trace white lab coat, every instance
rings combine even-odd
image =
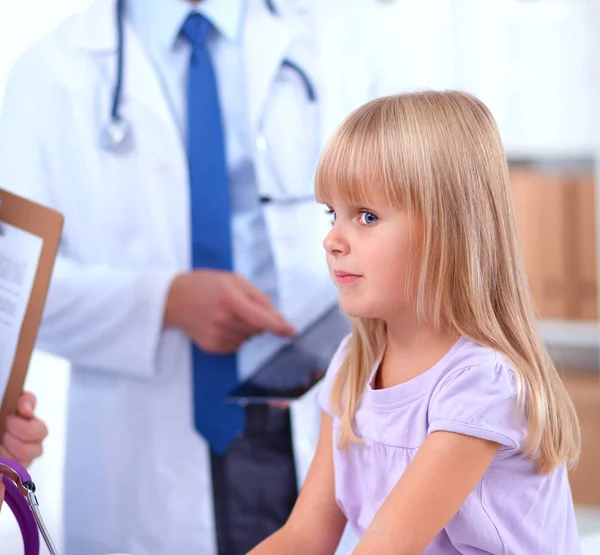
[[[67,555],[92,555],[125,550],[136,555],[215,554],[208,451],[204,440],[193,430],[189,345],[182,332],[161,330],[164,300],[172,276],[190,269],[187,166],[184,147],[155,72],[134,31],[126,25],[122,113],[131,125],[132,139],[125,150],[116,154],[99,148],[99,133],[108,116],[114,83],[116,47],[113,0],[96,0],[88,10],[72,18],[34,47],[17,63],[9,78],[0,125],[0,185],[58,209],[65,215],[65,231],[39,338],[39,346],[71,360],[73,367],[69,404],[66,488]],[[311,6],[318,45],[316,89],[319,99],[319,123],[314,135],[321,147],[336,125],[354,108],[373,96],[371,73],[374,65],[361,38],[369,30],[367,1],[320,0],[294,3],[301,9]],[[303,120],[293,99],[279,93],[274,79],[296,32],[282,20],[269,14],[262,0],[249,0],[244,36],[246,93],[250,130],[256,139],[264,132],[284,169],[299,166],[297,124]],[[329,222],[317,204],[294,203],[264,207],[277,272],[281,311],[297,328],[302,328],[335,300],[335,293],[326,270],[321,244]],[[295,452],[300,481],[304,477],[314,451],[320,414],[313,392],[292,408]],[[272,337],[262,337],[245,346],[240,357],[243,372],[251,371],[281,343]],[[257,146],[253,156],[261,196],[281,196],[280,185]],[[312,193],[313,183],[309,178],[291,191],[294,197]]]

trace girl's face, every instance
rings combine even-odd
[[[418,260],[414,259],[418,252],[422,234],[420,218],[384,203],[375,203],[356,206],[340,201],[328,206],[332,219],[332,227],[324,241],[329,270],[338,290],[342,309],[351,317],[391,319],[406,311],[411,293],[415,291],[417,271],[412,271],[415,278],[411,284],[407,283],[409,265],[418,270]]]

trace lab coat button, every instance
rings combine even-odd
[[[261,133],[256,137],[256,146],[259,151],[263,153],[267,151],[268,147],[267,141],[265,136]]]

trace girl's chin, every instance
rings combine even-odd
[[[362,318],[364,319],[379,318],[375,311],[366,306],[364,302],[361,302],[356,299],[350,299],[340,294],[339,299],[340,306],[342,310],[348,317],[355,318]]]

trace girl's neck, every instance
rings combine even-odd
[[[436,330],[432,327],[404,321],[403,323],[387,322],[387,345],[383,360],[374,384],[378,388],[384,388],[408,381],[425,372],[446,355],[461,336],[457,331],[444,331]]]

